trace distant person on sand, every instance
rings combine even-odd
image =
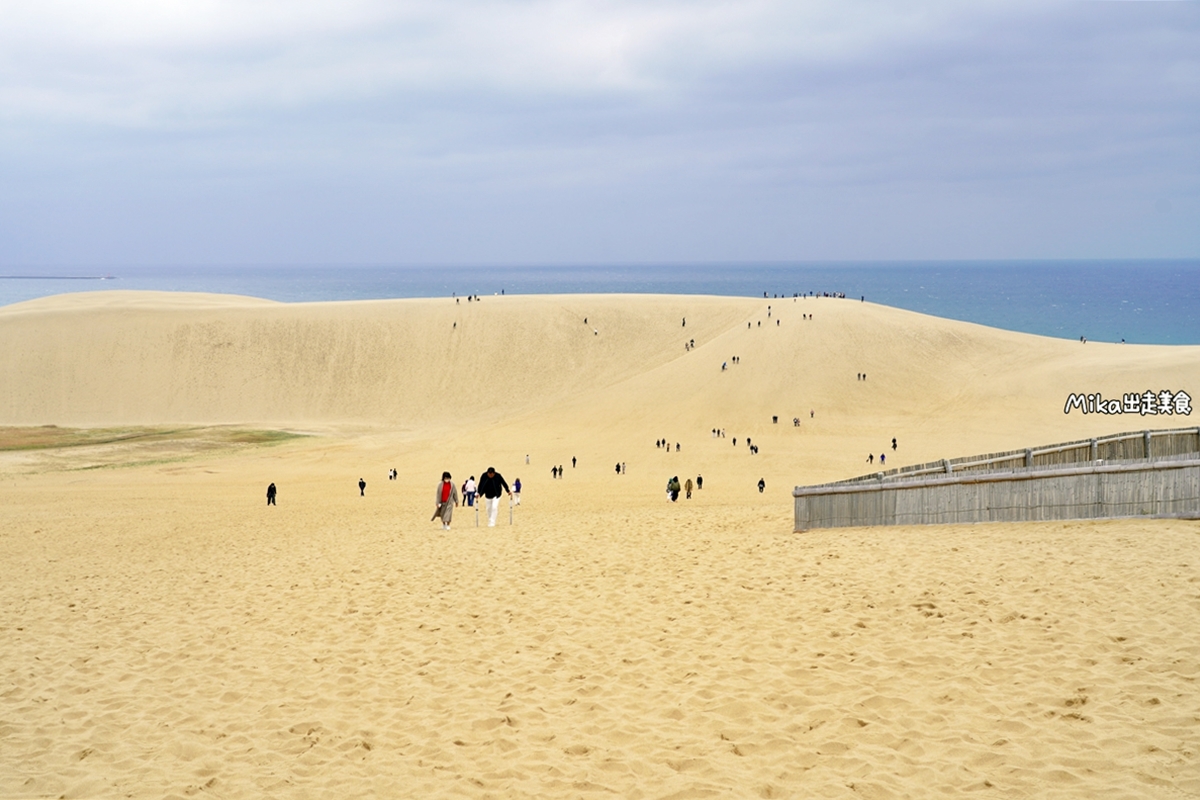
[[[765,488],[765,480],[761,478],[760,479],[757,485],[758,485],[758,489],[760,493],[763,493]]]
[[[886,463],[886,455],[885,453],[881,453],[880,458],[880,462],[882,466]]]
[[[454,485],[450,474],[447,470],[442,476],[442,480],[439,482],[435,497],[436,506],[434,515],[431,517],[431,521],[441,518],[443,530],[449,530],[454,507],[459,504],[459,497],[457,489]]]
[[[869,464],[873,464],[874,456],[872,452],[868,457],[868,462]]]
[[[577,461],[576,457],[572,457],[572,464],[573,470],[576,466],[576,461]]]
[[[499,506],[499,500],[502,491],[511,497],[511,492],[508,485],[503,476],[496,472],[493,467],[488,467],[479,482],[479,491],[484,497],[488,518],[488,527],[495,527]]]
[[[702,475],[698,475],[696,481],[697,490],[702,489],[703,483],[703,479]]]
[[[465,483],[463,492],[465,499],[465,504],[468,506],[473,507],[477,491],[476,483],[473,475],[471,476]]]
[[[360,478],[360,481],[358,482],[358,486],[360,489],[360,496],[365,496],[365,491],[366,483],[364,479]]]
[[[897,439],[893,437],[891,442],[893,451],[897,450]]]
[[[617,462],[615,466],[615,470],[616,474],[620,474],[621,472],[621,466],[620,462]]]
[[[670,499],[673,502],[677,501],[679,494],[681,488],[677,476],[673,476],[668,482],[667,488]]]
[[[512,494],[515,505],[520,505],[521,499],[521,482],[519,478],[515,478],[512,490]]]
[[[693,484],[691,478],[687,478],[684,484],[685,495],[685,499],[690,499],[692,494]]]
[[[274,483],[272,483],[267,487],[266,496],[267,505],[273,506],[276,505],[276,495],[277,491]]]

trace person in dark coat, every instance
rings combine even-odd
[[[272,506],[276,505],[276,496],[277,492],[275,484],[271,483],[268,487],[266,492],[267,504]]]
[[[358,482],[358,486],[360,489],[360,496],[365,496],[365,491],[366,483],[364,479],[360,478],[360,481]]]
[[[489,527],[494,527],[498,513],[499,501],[502,492],[507,493],[511,498],[511,490],[502,475],[495,471],[494,467],[489,466],[479,480],[478,488],[479,494],[483,496],[487,513]]]

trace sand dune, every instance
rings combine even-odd
[[[952,797],[1200,797],[1200,627],[1200,528],[1195,522],[1156,520],[791,532],[790,486],[862,473],[867,451],[901,464],[1150,427],[1182,427],[1198,419],[1063,415],[1067,393],[1185,389],[1200,398],[1200,349],[1086,344],[1014,334],[851,301],[656,297],[485,297],[478,305],[441,300],[285,305],[244,298],[115,293],[50,298],[0,309],[0,425],[176,425],[179,435],[79,437],[72,447],[0,452],[0,797]],[[461,480],[491,463],[526,486],[513,526],[475,527],[474,510],[459,509],[450,534],[429,523],[434,483],[443,468]],[[703,473],[706,488],[672,505],[663,498],[665,478]],[[307,431],[302,439],[242,435],[229,424]],[[269,481],[281,487],[278,508],[263,505]]]
[[[5,423],[123,424],[171,422],[372,422],[403,426],[451,423],[544,407],[554,401],[618,381],[677,356],[685,337],[714,337],[751,313],[751,303],[713,298],[596,297],[487,297],[480,301],[424,300],[285,305],[236,299],[221,306],[209,295],[111,292],[98,301],[77,294],[0,309],[0,333],[8,343],[0,373],[6,377],[0,406]]]

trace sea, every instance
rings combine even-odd
[[[1200,344],[1200,261],[1192,260],[841,262],[539,266],[243,266],[56,268],[0,269],[0,306],[66,292],[120,290],[185,291],[245,295],[292,303],[303,302],[505,294],[631,293],[716,295],[773,298],[803,294],[836,295],[1004,329],[1067,339],[1154,344]]]

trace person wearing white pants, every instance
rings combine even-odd
[[[489,466],[478,481],[478,493],[484,497],[489,527],[495,526],[499,508],[499,502],[502,491],[511,497],[511,491],[503,476],[496,472],[494,468]]]

